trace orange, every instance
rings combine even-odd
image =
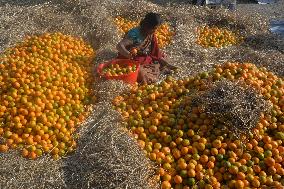
[[[243,181],[241,180],[237,180],[235,184],[235,187],[241,189],[245,187],[245,185]]]
[[[174,178],[174,182],[177,184],[181,184],[183,180],[181,176],[180,175],[176,175]]]
[[[32,151],[33,152],[29,152],[28,156],[29,158],[34,160],[34,159],[38,158],[37,157],[36,153]]]
[[[137,55],[138,51],[136,48],[132,48],[131,51],[130,51],[133,56]]]
[[[271,157],[267,157],[265,160],[266,165],[269,166],[274,166],[275,164],[275,160]]]
[[[161,187],[163,189],[171,189],[171,185],[169,181],[163,181]]]
[[[200,161],[202,164],[206,164],[208,161],[208,156],[204,155],[201,155],[200,157]]]
[[[1,144],[0,147],[0,152],[7,152],[9,148],[7,147],[9,146]]]
[[[187,175],[190,177],[195,177],[196,173],[194,169],[190,169],[187,171]]]
[[[166,174],[163,175],[163,180],[166,181],[170,181],[172,179],[171,175],[166,173]]]

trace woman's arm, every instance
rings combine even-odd
[[[133,45],[133,41],[129,39],[125,38],[121,40],[116,47],[119,53],[124,56],[128,58],[132,58],[132,56],[130,52],[126,49],[126,46],[130,46]]]

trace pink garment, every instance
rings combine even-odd
[[[164,54],[161,53],[159,48],[158,45],[157,39],[155,35],[153,35],[151,47],[151,53],[148,55],[139,55],[135,57],[134,56],[134,60],[138,62],[142,65],[145,65],[154,63],[154,61],[158,61],[158,63],[160,59],[164,57]],[[127,58],[120,54],[119,54],[117,58],[120,59],[127,59]]]

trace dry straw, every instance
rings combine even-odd
[[[54,0],[50,1],[12,0],[5,0],[0,2],[0,52],[21,40],[26,35],[40,34],[46,32],[60,31],[64,33],[82,37],[92,44],[97,53],[95,64],[116,57],[115,45],[121,37],[118,33],[112,19],[119,15],[132,19],[141,18],[146,12],[153,11],[161,13],[166,21],[174,27],[176,34],[171,45],[164,49],[173,64],[179,66],[182,70],[174,76],[179,78],[212,68],[213,64],[219,64],[229,60],[237,60],[241,61],[250,60],[259,65],[264,65],[279,74],[284,75],[283,68],[284,59],[282,43],[279,42],[279,38],[268,33],[266,19],[259,15],[250,15],[245,12],[232,13],[224,10],[212,10],[202,7],[197,7],[187,4],[159,5],[143,0]],[[154,167],[144,155],[125,130],[121,129],[119,115],[111,110],[110,99],[115,95],[128,90],[127,86],[120,82],[99,81],[95,84],[99,101],[88,120],[82,125],[79,134],[77,150],[69,156],[58,161],[53,161],[47,156],[31,161],[23,159],[15,151],[0,155],[0,188],[10,189],[53,188],[126,188],[132,189],[145,188],[157,188],[157,182],[152,178],[154,174]],[[213,48],[205,49],[195,44],[196,34],[196,27],[207,24],[212,24],[226,27],[235,31],[240,31],[244,37],[249,37],[248,42],[241,45],[220,49]],[[266,40],[261,40],[268,35],[271,36]]]
[[[217,121],[223,123],[229,131],[230,130],[238,139],[242,135],[248,136],[253,132],[253,128],[256,127],[262,113],[267,113],[271,108],[271,104],[269,103],[252,88],[254,87],[250,87],[241,82],[234,82],[227,80],[221,80],[221,81],[209,84],[208,89],[205,91],[199,92],[194,95],[191,106],[200,107],[204,112]]]
[[[82,126],[82,128],[78,135],[80,135],[79,146],[76,153],[63,160],[64,164],[63,169],[65,176],[65,182],[68,188],[140,188],[157,188],[157,183],[153,182],[154,178],[154,166],[137,145],[134,139],[130,137],[129,133],[120,126],[121,119],[118,113],[106,106],[106,102],[98,104],[93,112],[100,112],[100,114],[95,113]]]

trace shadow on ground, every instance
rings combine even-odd
[[[261,51],[266,50],[275,50],[284,53],[284,38],[280,36],[276,35],[272,33],[269,33],[265,34],[255,35],[247,38],[244,43],[243,46],[249,47],[255,50]]]

